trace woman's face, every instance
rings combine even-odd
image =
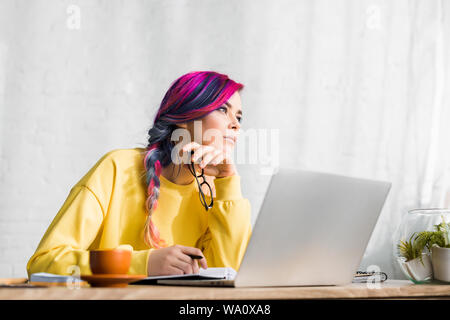
[[[198,120],[189,122],[182,125],[180,125],[189,131],[192,141],[206,145],[212,145],[219,149],[223,149],[225,153],[231,151],[234,147],[237,141],[241,125],[242,109],[240,94],[235,92],[224,105]]]

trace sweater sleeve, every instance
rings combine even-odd
[[[237,271],[238,270],[252,232],[251,221],[251,209],[250,202],[246,199],[242,197],[239,176],[235,175],[222,178],[216,178],[214,181],[216,192],[216,198],[214,198],[214,204],[208,216],[208,227],[206,231],[199,240],[199,247],[203,252],[207,261],[208,267],[231,267]]]
[[[89,249],[96,238],[101,228],[104,216],[104,212],[103,208],[95,194],[87,186],[77,185],[72,189],[63,205],[50,225],[47,230],[33,255],[29,260],[27,264],[27,272],[29,277],[32,273],[41,272],[45,272],[64,275],[70,275],[74,270],[74,266],[78,266],[81,274],[91,274],[89,263]],[[129,274],[147,274],[147,261],[150,250],[143,250],[139,251],[132,251],[132,259]]]

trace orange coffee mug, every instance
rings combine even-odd
[[[115,249],[104,249],[102,250],[93,250],[89,252],[89,261],[92,274],[127,274],[130,266],[132,256],[131,251],[127,250]]]

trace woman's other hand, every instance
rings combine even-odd
[[[149,255],[148,262],[148,276],[169,275],[178,275],[198,273],[199,269],[198,263],[196,259],[192,259],[189,255],[196,255],[204,257],[198,260],[203,268],[207,270],[207,262],[201,250],[197,248],[178,245],[174,245],[172,246],[153,250]]]

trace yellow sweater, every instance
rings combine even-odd
[[[89,250],[115,248],[125,245],[132,246],[132,259],[129,274],[147,274],[148,254],[156,248],[149,248],[144,241],[146,187],[143,160],[145,149],[141,148],[113,150],[105,154],[71,190],[66,200],[47,230],[33,255],[29,260],[27,266],[28,276],[37,272],[46,272],[65,275],[72,274],[74,265],[79,266],[81,274],[91,274],[89,263]],[[195,180],[190,185],[181,185],[175,184],[161,176],[160,195],[157,208],[154,212],[152,218],[161,235],[169,246],[176,244],[200,248],[205,256],[209,267],[231,267],[238,270],[251,234],[251,209],[249,201],[242,197],[239,175],[214,179],[216,192],[213,209],[206,211],[201,204]]]

